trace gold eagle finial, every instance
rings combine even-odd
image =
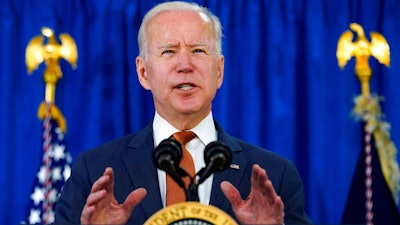
[[[62,72],[59,63],[59,59],[64,59],[70,63],[75,70],[78,57],[77,47],[72,37],[67,34],[60,34],[59,38],[61,41],[61,46],[57,41],[53,30],[47,27],[43,27],[41,30],[41,35],[37,35],[32,38],[27,45],[25,54],[27,70],[30,75],[35,70],[36,70],[40,64],[44,61],[46,66],[43,77],[46,85],[45,96],[45,101],[40,104],[38,111],[38,117],[43,120],[48,116],[57,121],[64,134],[66,130],[66,122],[61,112],[55,104],[55,90],[57,81],[62,77]],[[47,38],[47,42],[43,43],[45,38]]]
[[[348,61],[354,56],[355,58],[355,72],[360,80],[362,87],[362,95],[369,95],[369,79],[372,74],[370,66],[368,61],[370,56],[372,56],[378,60],[381,63],[388,67],[390,64],[390,51],[389,46],[384,36],[377,32],[370,32],[371,42],[369,42],[365,35],[364,30],[359,24],[355,23],[351,23],[350,28],[352,31],[348,30],[343,33],[338,40],[336,56],[337,56],[338,64],[340,68],[344,68]],[[358,35],[356,39],[353,43],[353,36],[352,30]]]
[[[77,60],[78,58],[77,47],[74,40],[70,35],[66,34],[60,34],[59,38],[62,44],[60,45],[57,41],[53,30],[47,27],[43,27],[41,30],[41,35],[34,36],[29,42],[26,48],[26,54],[25,52],[27,70],[30,75],[34,70],[36,70],[40,64],[44,61],[46,65],[44,73],[44,80],[46,84],[46,101],[50,102],[54,102],[55,85],[58,79],[62,77],[62,73],[59,64],[59,59],[64,59],[70,63],[74,69],[76,66]],[[44,38],[47,38],[47,43],[44,44]]]

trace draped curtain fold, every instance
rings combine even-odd
[[[305,186],[306,210],[315,223],[336,224],[340,222],[358,155],[361,149],[361,124],[350,117],[354,97],[360,93],[359,83],[354,75],[354,59],[341,71],[337,65],[336,54],[337,40],[351,22],[357,22],[363,26],[367,35],[372,31],[378,31],[385,36],[391,48],[391,66],[387,68],[370,58],[373,75],[371,82],[371,91],[383,96],[382,109],[390,125],[393,142],[400,146],[400,27],[400,0],[307,0],[303,1],[283,0],[198,0],[197,2],[210,8],[221,20],[223,28],[223,52],[225,56],[225,71],[224,84],[217,94],[213,107],[214,116],[230,134],[283,155],[293,161],[299,170]],[[39,34],[41,27],[48,26],[58,33],[69,33],[76,41],[79,53],[78,66],[74,71],[66,61],[61,61],[63,77],[57,84],[56,103],[63,113],[67,121],[67,132],[65,139],[73,158],[82,152],[107,141],[139,130],[153,120],[154,110],[151,94],[140,86],[136,76],[135,59],[138,53],[137,34],[143,14],[160,0],[107,0],[101,1],[79,0],[60,1],[42,0],[0,0],[0,168],[0,198],[2,202],[0,210],[0,221],[4,224],[17,224],[23,219],[24,209],[28,201],[32,184],[41,159],[41,123],[36,115],[39,104],[44,98],[43,64],[29,77],[25,65],[25,48],[32,37]]]

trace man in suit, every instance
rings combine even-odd
[[[57,206],[55,224],[142,224],[152,215],[167,205],[167,174],[156,168],[152,162],[152,154],[156,145],[176,132],[190,130],[197,136],[185,145],[194,160],[196,172],[204,167],[203,150],[210,143],[217,140],[224,143],[231,149],[233,157],[231,167],[223,171],[213,174],[199,186],[199,198],[201,203],[213,205],[225,211],[241,224],[291,224],[312,223],[304,211],[304,194],[302,182],[294,165],[288,160],[271,152],[252,145],[228,135],[213,118],[211,108],[216,92],[222,86],[224,71],[224,59],[221,48],[222,29],[218,18],[207,9],[192,3],[178,2],[168,2],[157,5],[146,14],[140,28],[138,38],[140,53],[136,60],[138,78],[143,88],[152,92],[156,111],[153,122],[139,132],[118,139],[81,154],[75,161],[70,178],[65,185]]]

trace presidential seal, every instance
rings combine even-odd
[[[157,212],[146,221],[144,225],[239,225],[232,217],[222,210],[214,206],[201,204],[197,202],[183,202],[181,203],[175,204],[162,209]]]

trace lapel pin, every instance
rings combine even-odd
[[[240,169],[239,165],[236,164],[232,164],[231,163],[230,168],[239,170]]]

